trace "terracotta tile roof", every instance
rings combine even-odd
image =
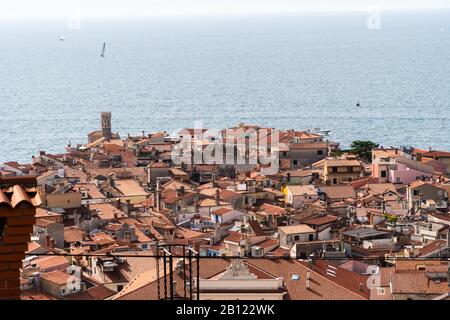
[[[102,285],[97,285],[95,286],[90,288],[83,292],[81,292],[67,296],[66,299],[71,300],[104,300],[116,294],[116,292]]]
[[[61,270],[66,268],[69,264],[68,260],[65,258],[61,256],[42,256],[38,258],[33,260],[32,259],[32,264],[36,264],[36,266],[45,272],[46,271]]]
[[[430,215],[437,219],[445,221],[449,221],[450,223],[450,215],[446,215],[434,213],[431,213]]]
[[[58,285],[66,285],[67,282],[71,276],[71,275],[61,271],[51,271],[53,272],[43,273],[41,276],[41,278]]]
[[[446,278],[436,282],[427,277],[427,273],[423,271],[400,271],[396,270],[393,276],[393,294],[432,294],[436,295],[446,293],[448,292],[448,284]]]
[[[336,283],[362,297],[369,300],[370,295],[370,291],[367,285],[367,281],[369,277],[366,275],[362,275],[358,273],[347,270],[338,266],[331,265],[333,268],[333,275],[329,271],[330,265],[327,261],[323,260],[316,260],[313,265],[312,269],[328,279]]]
[[[165,183],[161,186],[163,190],[177,190],[184,186],[185,190],[189,190],[193,189],[194,186],[188,183],[174,179],[171,179]]]
[[[427,157],[446,158],[450,158],[450,152],[440,151],[429,151],[427,152],[422,154],[423,157]]]
[[[225,202],[220,200],[218,205],[216,201],[216,200],[212,198],[206,198],[201,200],[200,199],[199,206],[202,207],[209,207],[222,206],[226,206],[231,204],[229,202]]]
[[[287,176],[287,173],[289,173],[291,178],[294,177],[305,177],[312,176],[313,173],[317,173],[317,171],[318,170],[297,169],[299,170],[288,170],[284,176]]]
[[[16,184],[2,188],[1,187],[5,178],[0,179],[0,206],[3,205],[13,208],[21,204],[29,205],[30,206],[35,207],[39,206],[42,202],[41,198],[38,191],[36,187],[24,187],[21,185]]]
[[[183,129],[176,134],[181,135],[188,134],[192,135],[197,134],[201,134],[209,130],[205,128],[185,128]]]
[[[278,240],[270,238],[256,244],[254,245],[256,246],[264,248],[268,248],[273,247],[273,246],[278,244]]]
[[[260,224],[257,220],[250,220],[248,223],[250,227],[255,235],[256,236],[264,236],[265,234]]]
[[[84,189],[88,192],[89,197],[93,199],[105,199],[106,197],[99,189],[94,183],[87,183],[85,184],[78,184],[77,183],[76,188],[80,191]]]
[[[77,242],[83,241],[85,236],[85,231],[75,227],[64,228],[64,241],[68,243]]]
[[[325,187],[319,188],[326,193],[328,199],[338,199],[355,198],[356,194],[353,188],[354,187],[346,186],[329,186]]]
[[[210,213],[217,215],[222,215],[230,212],[234,210],[231,208],[220,208],[218,209],[213,211]]]
[[[366,293],[354,292],[354,285],[348,285],[345,283],[339,283],[313,270],[305,263],[296,260],[246,259],[245,264],[255,272],[261,272],[261,277],[264,273],[266,277],[282,277],[287,293],[287,299],[296,300],[361,300],[368,299]],[[157,299],[157,280],[155,278],[155,272],[150,272],[146,278],[141,277],[140,281],[136,280],[140,284],[135,286],[124,294],[116,296],[118,299],[129,300],[153,300]],[[232,261],[229,259],[200,259],[200,278],[207,279],[225,271]],[[178,274],[174,274],[174,281],[176,281],[176,286],[175,290],[178,296],[183,296],[183,285],[184,281]],[[310,288],[306,287],[307,270],[310,270]],[[164,283],[163,278],[159,278],[160,288],[164,288]],[[196,264],[193,265],[193,274],[196,274]],[[295,280],[292,275],[296,275]]]
[[[89,207],[92,212],[97,213],[98,217],[105,220],[113,220],[116,213],[118,218],[122,218],[127,217],[125,213],[119,209],[108,203],[103,203],[105,204],[91,204]]]
[[[29,241],[31,242],[28,242],[28,247],[26,253],[31,252],[37,249],[41,248],[41,244],[40,246],[37,242],[33,241]]]
[[[62,215],[63,214],[53,212],[49,210],[40,208],[36,208],[36,212],[35,217],[38,218],[46,218],[57,217],[61,217]]]
[[[417,180],[409,184],[409,188],[412,189],[422,186],[426,184],[424,181],[420,180]]]
[[[358,167],[362,165],[361,164],[358,160],[340,159],[325,159],[325,160],[324,164],[329,167],[350,166]]]
[[[167,163],[163,162],[154,162],[147,166],[150,168],[169,168],[169,165]]]
[[[328,148],[328,144],[325,142],[319,142],[315,143],[290,143],[289,146],[290,149],[326,149]]]
[[[30,289],[32,290],[23,290],[21,291],[20,300],[57,300],[59,299],[43,291],[39,291],[35,289]]]
[[[53,221],[40,218],[37,218],[35,224],[35,226],[43,227],[44,228],[57,222]]]
[[[315,230],[305,224],[301,224],[297,225],[287,226],[278,227],[278,231],[282,231],[287,234],[307,233],[315,233]]]
[[[115,186],[123,195],[128,196],[148,196],[148,194],[136,180],[132,179],[121,179],[115,181]]]
[[[445,240],[436,240],[428,244],[421,249],[419,251],[419,256],[424,257],[439,251],[443,249],[447,248],[447,241]]]
[[[308,139],[321,139],[321,135],[309,132],[303,131],[294,131],[288,130],[290,131],[280,131],[279,133],[279,137],[280,141],[285,142],[289,142],[293,140],[293,138]]]
[[[303,221],[304,224],[319,226],[327,224],[332,223],[338,220],[339,219],[335,216],[331,215],[327,215],[325,216],[312,218],[307,220]]]
[[[379,178],[373,177],[368,177],[360,179],[351,181],[352,182],[344,182],[343,185],[352,186],[355,190],[360,188],[368,184],[373,183],[377,183],[379,180]]]
[[[2,163],[5,165],[11,167],[24,173],[28,173],[29,171],[33,169],[31,165],[29,164],[21,164],[17,162],[11,161],[12,162],[8,162]]]
[[[314,185],[303,185],[305,186],[297,185],[288,185],[287,188],[292,195],[297,196],[302,196],[306,194],[307,195],[312,196],[317,195],[317,191]]]
[[[181,227],[177,227],[176,231],[176,235],[178,238],[187,239],[201,238],[207,236],[205,233],[200,232],[192,230],[187,228]]]
[[[397,191],[395,187],[392,183],[374,183],[370,184],[370,182],[367,187],[368,187],[368,190],[375,194],[380,195],[390,191],[390,192],[397,193]]]
[[[261,213],[268,215],[273,215],[277,216],[282,215],[286,213],[285,209],[281,207],[264,203],[266,204],[261,205],[259,211]]]
[[[173,168],[169,169],[169,172],[174,175],[184,176],[188,176],[188,173],[187,173],[181,169],[179,168]]]

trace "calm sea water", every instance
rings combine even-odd
[[[345,146],[355,139],[370,139],[386,146],[411,145],[426,148],[450,149],[450,11],[439,12],[382,14],[382,30],[372,32],[366,28],[366,14],[336,15],[161,19],[109,20],[82,20],[81,30],[71,31],[66,29],[65,22],[0,22],[0,162],[10,160],[27,161],[40,150],[62,152],[69,141],[73,144],[86,142],[87,133],[100,127],[99,111],[113,111],[113,130],[123,135],[160,130],[172,131],[184,127],[192,127],[195,120],[202,120],[205,127],[222,128],[242,121],[287,129],[292,128],[301,129],[318,127],[332,131],[331,139],[339,141]],[[103,41],[107,43],[106,58],[99,58]],[[58,41],[61,33],[65,35],[66,41]]]

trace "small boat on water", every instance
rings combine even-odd
[[[62,41],[66,40],[65,39],[64,35],[62,33],[59,40]]]
[[[99,56],[104,57],[105,57],[105,55],[106,43],[103,43],[102,52],[101,50],[101,55]]]
[[[307,132],[309,133],[318,134],[322,136],[328,136],[330,134],[331,130],[321,130],[321,128],[314,128],[312,129],[308,129]]]

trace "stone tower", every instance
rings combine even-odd
[[[112,137],[111,120],[112,115],[111,112],[102,112],[101,114],[102,132],[102,136],[107,140],[111,140]]]

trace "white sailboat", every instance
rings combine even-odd
[[[64,35],[62,33],[60,36],[60,41],[64,41],[65,39]]]
[[[103,43],[102,52],[101,53],[101,57],[105,57],[105,55],[106,43]]]

